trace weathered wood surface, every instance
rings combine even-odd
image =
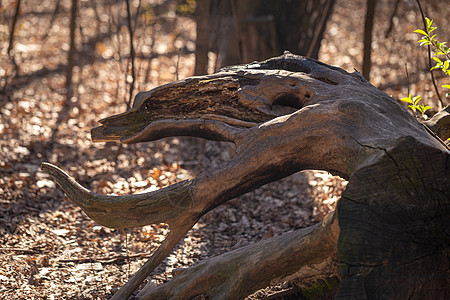
[[[236,143],[236,155],[227,162],[194,178],[160,190],[140,195],[110,196],[96,195],[78,185],[60,170],[49,164],[43,165],[65,191],[91,218],[103,225],[118,228],[165,222],[170,224],[171,234],[144,267],[113,298],[124,299],[130,295],[203,214],[225,202],[267,183],[306,169],[326,170],[350,180],[348,186],[339,202],[337,215],[317,228],[276,238],[265,245],[278,242],[286,247],[265,247],[257,244],[203,262],[179,275],[166,285],[146,288],[139,294],[142,299],[168,298],[188,299],[200,285],[207,287],[203,294],[210,298],[238,299],[265,285],[290,276],[296,272],[284,266],[291,261],[304,281],[337,275],[331,271],[336,265],[341,282],[336,297],[342,299],[419,299],[426,294],[436,298],[448,296],[450,289],[450,270],[448,266],[450,226],[450,154],[446,145],[391,98],[371,85],[357,72],[352,73],[312,60],[287,53],[283,56],[247,65],[227,68],[216,74],[189,78],[138,94],[131,111],[99,121],[103,124],[92,131],[93,141],[119,141],[123,143],[134,143],[153,140],[168,136],[187,135]],[[233,263],[244,259],[250,261],[262,261],[255,269]],[[308,267],[313,275],[310,279],[303,275]],[[446,125],[439,117],[435,124]],[[322,257],[322,266],[317,262],[316,257]],[[317,266],[324,267],[318,273]]]
[[[447,145],[450,145],[450,142],[447,140],[450,139],[450,105],[445,108],[439,112],[435,114],[432,118],[424,122],[425,125],[429,128],[439,137],[444,141],[446,141]]]
[[[362,167],[351,175],[349,183],[338,204],[339,226],[341,231],[339,237],[337,257],[339,262],[339,271],[342,281],[336,299],[450,299],[450,271],[449,267],[450,241],[450,158],[448,153],[418,142],[412,137],[406,137],[396,141],[392,148],[387,151],[380,149],[380,157],[372,164]]]

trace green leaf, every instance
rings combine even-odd
[[[405,102],[413,104],[412,98],[410,93],[408,97],[401,98],[400,100]]]
[[[431,58],[439,63],[442,63],[442,61],[437,57],[433,57]]]
[[[416,105],[421,101],[421,96],[417,95],[419,96],[414,97],[413,100],[413,104]]]
[[[442,85],[442,87],[449,89],[450,89],[450,85]]]
[[[419,29],[417,30],[414,31],[414,32],[427,36],[429,35],[423,30]]]
[[[424,113],[427,109],[428,110],[432,108],[433,107],[429,106],[425,106],[421,105],[421,107]]]
[[[426,114],[425,116],[425,112],[432,107],[428,106],[420,105],[420,107],[418,107],[418,108],[421,113],[423,119],[424,117],[425,121],[428,117]]]

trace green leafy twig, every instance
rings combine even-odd
[[[433,21],[426,17],[427,27],[427,33],[423,30],[419,29],[414,31],[415,32],[423,35],[419,42],[421,46],[426,44],[426,46],[431,45],[435,48],[435,52],[431,58],[438,63],[435,66],[430,69],[432,70],[437,69],[441,69],[446,75],[450,76],[450,71],[449,67],[450,63],[450,49],[447,47],[446,42],[438,42],[436,39],[436,34],[432,35],[431,34],[437,27],[432,26]],[[443,60],[437,56],[444,56]]]
[[[428,55],[428,62],[430,70],[430,73],[435,91],[439,101],[442,107],[444,107],[444,104],[438,89],[435,78],[431,69],[432,69],[431,49],[431,45],[427,45]],[[431,24],[429,26],[429,22],[426,20],[429,18],[426,18],[424,12],[420,3],[420,0],[416,0],[417,3],[419,8],[424,26],[425,31],[423,32],[427,31],[429,35],[429,33],[428,29]]]
[[[447,47],[446,42],[440,42],[436,40],[436,34],[431,34],[437,27],[433,27],[433,21],[426,17],[424,17],[426,27],[425,30],[419,29],[415,30],[414,32],[421,34],[422,38],[418,42],[422,46],[426,46],[430,49],[431,46],[433,46],[435,51],[431,57],[431,52],[429,52],[430,64],[430,71],[437,69],[442,70],[446,75],[450,76],[450,49]],[[410,93],[409,93],[408,97],[405,97],[399,100],[409,103],[408,107],[410,107],[415,115],[418,110],[421,114],[422,118],[427,119],[425,112],[432,107],[418,103],[422,100],[420,96],[412,97]],[[436,91],[442,106],[444,106],[439,94],[436,86],[434,82],[434,77],[432,76]],[[431,59],[435,61],[437,65],[433,66],[431,65]],[[443,85],[444,88],[450,89],[450,85]],[[450,92],[445,95],[450,97]]]
[[[428,110],[432,108],[431,107],[427,105],[419,104],[419,103],[422,99],[421,100],[421,96],[416,96],[413,98],[410,93],[409,96],[401,99],[400,100],[411,104],[407,106],[413,110],[413,111],[415,114],[417,110],[418,111],[421,113],[422,118],[426,120],[427,119],[427,115],[424,113]]]
[[[427,31],[419,29],[414,31],[415,32],[421,34],[422,38],[417,42],[421,45],[428,46],[428,47],[433,46],[435,51],[431,58],[436,62],[435,66],[431,67],[430,71],[437,69],[439,69],[447,75],[450,76],[450,50],[446,42],[440,42],[436,40],[436,34],[431,34],[437,27],[433,27],[433,21],[426,17]],[[450,89],[450,85],[443,85],[444,88]],[[450,93],[446,93],[446,97],[450,97]],[[438,57],[441,56],[442,58]]]

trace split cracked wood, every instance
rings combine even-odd
[[[114,228],[138,226],[163,222],[170,224],[170,233],[158,250],[127,284],[114,295],[113,299],[126,299],[165,257],[202,215],[227,201],[265,184],[307,169],[324,170],[348,179],[349,183],[338,203],[337,212],[331,214],[319,225],[273,238],[199,263],[160,287],[148,286],[138,295],[138,299],[189,299],[199,295],[212,299],[240,299],[260,288],[290,278],[298,278],[317,294],[331,292],[313,284],[320,278],[339,278],[339,284],[329,286],[337,299],[414,299],[450,297],[450,179],[450,154],[446,144],[412,116],[394,100],[375,88],[357,72],[350,73],[314,60],[286,53],[282,56],[260,62],[226,68],[215,74],[188,78],[137,95],[130,111],[101,120],[101,126],[92,130],[93,141],[144,142],[170,136],[194,136],[212,140],[229,141],[236,144],[236,155],[228,161],[196,177],[153,192],[138,195],[112,196],[97,195],[85,189],[55,166],[44,163],[41,167],[51,174],[73,202],[78,205],[97,223]],[[444,138],[447,131],[442,115],[434,121],[437,134]]]

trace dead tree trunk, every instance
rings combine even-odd
[[[113,228],[137,226],[165,222],[172,228],[170,234],[153,256],[113,298],[126,299],[164,258],[203,214],[229,200],[265,184],[305,169],[325,170],[348,179],[349,183],[340,200],[337,209],[320,224],[280,236],[203,261],[178,275],[168,283],[158,287],[148,286],[139,293],[138,299],[189,299],[202,295],[210,299],[239,299],[262,287],[288,279],[298,279],[319,295],[336,292],[336,299],[444,299],[450,297],[450,155],[449,149],[432,131],[420,123],[394,100],[375,88],[358,73],[350,73],[314,60],[288,54],[249,65],[227,68],[213,75],[189,78],[137,95],[132,109],[125,113],[101,120],[102,125],[92,130],[93,141],[116,141],[132,143],[154,140],[167,136],[186,135],[233,142],[237,145],[236,155],[229,161],[194,178],[150,193],[121,196],[97,195],[83,188],[58,168],[44,162],[43,169],[50,173],[70,198],[98,223]],[[431,125],[443,129],[438,132],[443,139],[448,132],[448,111],[435,118]],[[314,285],[321,278],[331,283],[339,281],[338,285]]]
[[[216,32],[220,39],[219,54],[221,58],[221,65],[228,65],[244,63],[265,59],[281,53],[286,50],[314,58],[318,57],[320,46],[325,30],[326,25],[331,15],[336,0],[242,0],[234,1],[223,1],[225,5],[229,4],[230,8],[225,6],[221,15],[223,27]]]

